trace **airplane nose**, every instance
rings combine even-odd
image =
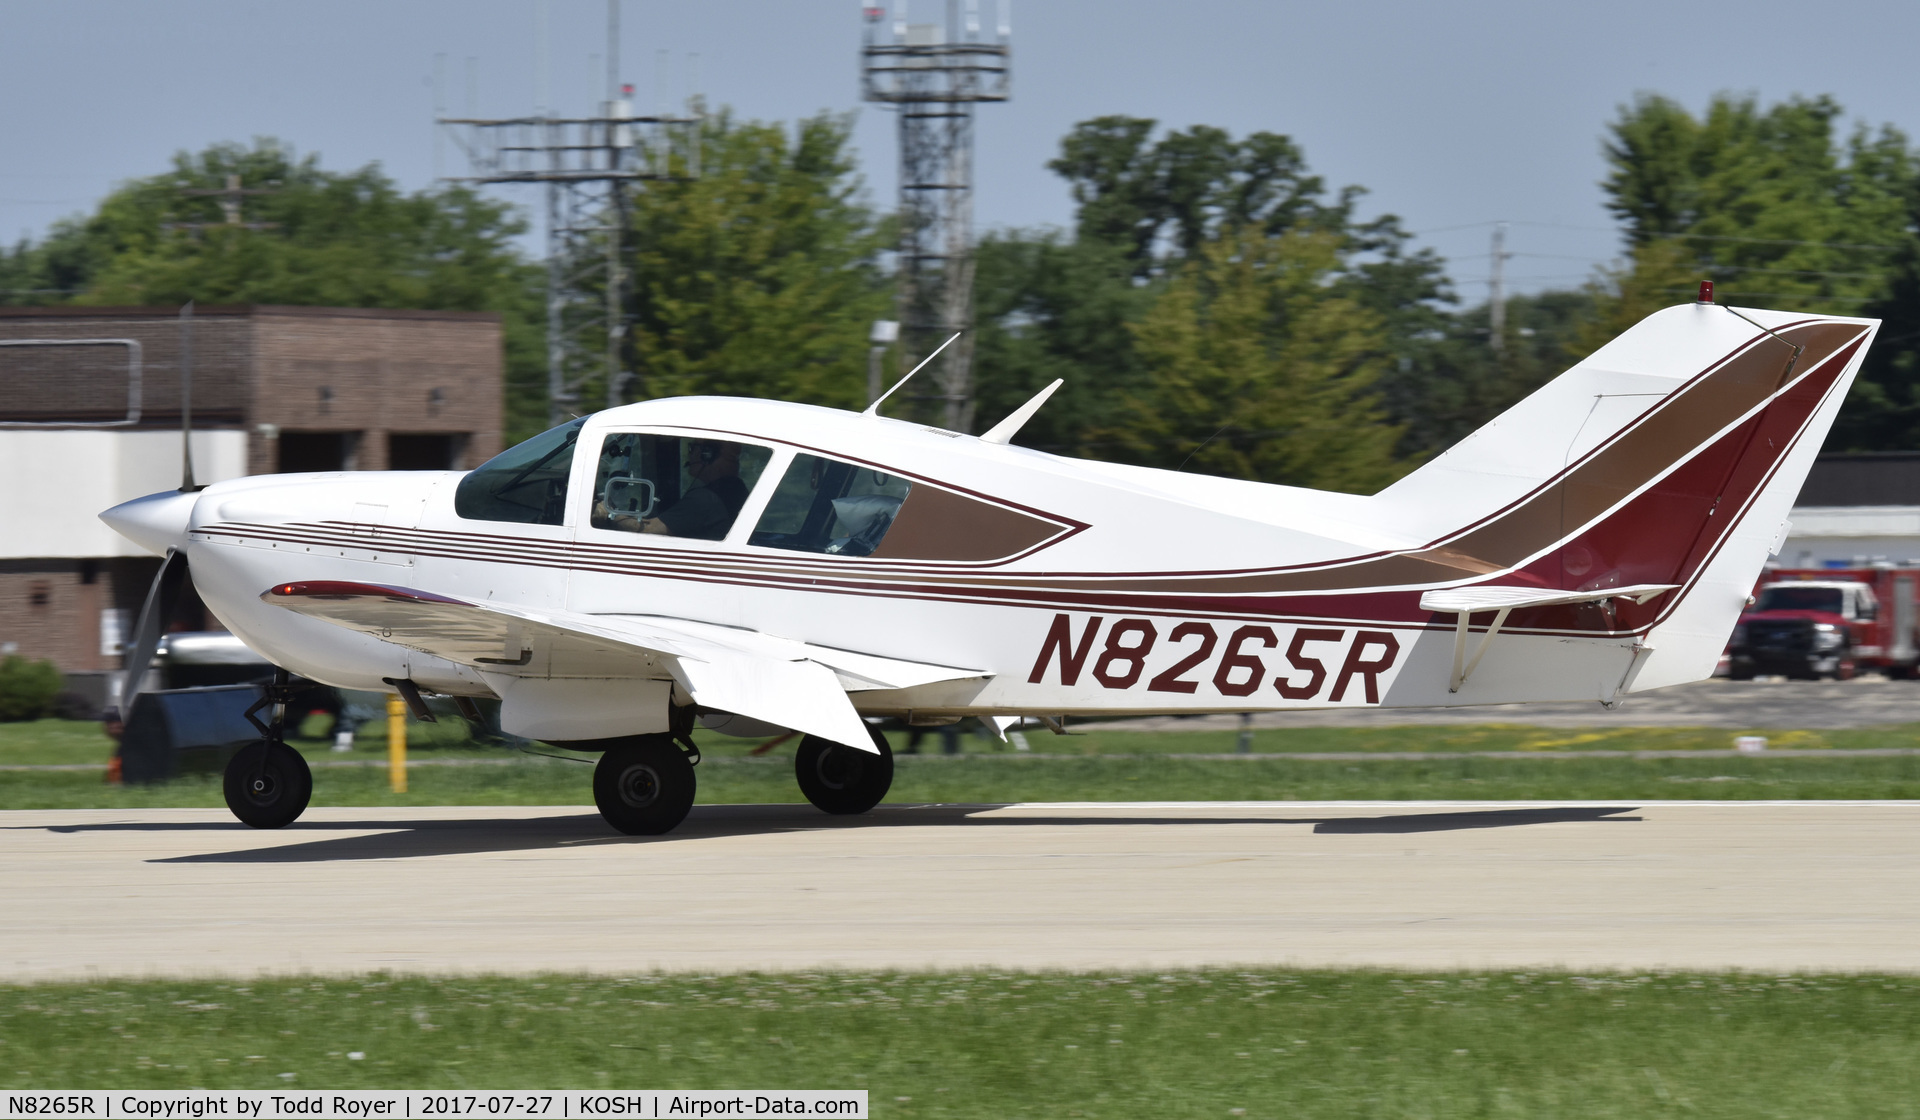
[[[163,556],[167,550],[184,546],[192,511],[199,495],[193,492],[165,491],[127,501],[100,513],[99,518],[116,532],[139,545]]]

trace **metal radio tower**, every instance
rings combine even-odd
[[[608,0],[607,96],[597,117],[562,118],[543,111],[532,117],[509,119],[441,119],[469,158],[469,175],[448,178],[477,184],[538,183],[546,185],[548,275],[546,293],[549,417],[555,425],[578,413],[597,386],[608,408],[626,402],[629,383],[639,381],[628,368],[626,348],[627,219],[631,193],[641,181],[697,177],[701,116],[636,116],[631,107],[632,86],[619,83],[619,0]]]
[[[999,0],[992,35],[983,30],[979,0],[945,0],[942,22],[910,23],[909,0],[893,0],[890,27],[883,6],[866,6],[862,72],[864,99],[898,106],[900,153],[900,231],[897,290],[901,369],[908,369],[952,333],[963,332],[937,365],[935,399],[943,402],[943,425],[952,431],[970,431],[973,419],[973,279],[972,204],[973,104],[1010,98],[1010,0]],[[920,0],[931,8],[942,0]]]

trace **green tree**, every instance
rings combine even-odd
[[[699,177],[654,185],[638,194],[632,206],[634,300],[633,345],[643,395],[655,397],[691,393],[738,394],[848,407],[864,406],[869,329],[873,320],[888,317],[890,287],[877,258],[891,240],[888,227],[862,201],[849,142],[850,118],[822,115],[800,121],[790,131],[776,124],[736,120],[722,111],[704,124]]]
[[[1150,385],[1130,402],[1128,423],[1111,434],[1121,456],[1152,465],[1324,489],[1372,492],[1403,472],[1393,453],[1401,431],[1389,424],[1370,389],[1385,363],[1377,345],[1382,318],[1333,284],[1343,267],[1339,237],[1326,232],[1292,231],[1273,236],[1244,227],[1202,243],[1132,330]]]
[[[1355,218],[1359,187],[1330,193],[1291,138],[1261,131],[1237,140],[1221,129],[1201,126],[1156,136],[1156,121],[1110,115],[1083,122],[1071,129],[1050,168],[1067,180],[1077,205],[1072,237],[1045,231],[1005,233],[982,241],[977,278],[979,396],[982,416],[1003,415],[1055,377],[1067,380],[1060,394],[1020,435],[1023,443],[1098,457],[1125,452],[1123,433],[1134,415],[1124,401],[1151,398],[1153,371],[1143,362],[1134,330],[1173,279],[1219,244],[1248,235],[1273,238],[1309,233],[1323,236],[1336,262],[1321,278],[1334,295],[1373,313],[1372,355],[1387,379],[1431,364],[1427,356],[1448,321],[1439,306],[1450,299],[1439,258],[1409,248],[1409,237],[1391,216],[1364,223]],[[1395,387],[1411,417],[1424,408],[1417,376]],[[1187,450],[1213,430],[1186,433]]]
[[[1583,340],[1588,351],[1645,312],[1685,299],[1698,279],[1716,279],[1721,300],[1768,307],[1881,317],[1887,321],[1829,441],[1829,447],[1866,450],[1920,447],[1920,231],[1920,157],[1897,129],[1857,127],[1842,142],[1834,134],[1841,107],[1830,98],[1793,98],[1763,110],[1754,99],[1720,95],[1698,119],[1668,98],[1643,96],[1613,123],[1607,153],[1613,169],[1605,184],[1613,211],[1622,219],[1632,253],[1628,268],[1602,277],[1596,287],[1599,318]]]
[[[1385,408],[1407,428],[1399,446],[1403,455],[1424,456],[1440,452],[1489,422],[1519,400],[1575,363],[1595,317],[1596,289],[1584,288],[1513,296],[1506,299],[1504,344],[1497,349],[1490,345],[1491,324],[1486,303],[1444,317],[1438,329],[1413,356],[1383,375],[1378,387]]]
[[[1121,248],[1094,240],[1070,239],[1055,231],[1032,233],[1013,231],[984,237],[976,255],[976,314],[979,325],[975,352],[978,410],[983,423],[996,422],[1055,379],[1065,381],[1060,391],[1020,432],[1019,443],[1063,453],[1101,457],[1105,448],[1098,434],[1121,423],[1125,395],[1141,388],[1145,376],[1128,326],[1150,307],[1159,287],[1134,280],[1129,260]]]
[[[507,349],[510,425],[524,433],[542,418],[539,269],[525,261],[513,243],[526,225],[509,206],[457,186],[405,193],[375,165],[344,173],[324,170],[315,155],[300,156],[282,142],[262,138],[249,146],[227,143],[175,156],[173,171],[131,181],[112,192],[92,215],[59,222],[41,243],[20,245],[0,257],[0,287],[16,290],[14,302],[120,304],[245,303],[498,311],[503,315]],[[245,198],[247,221],[273,223],[267,230],[225,225],[217,199],[183,192],[224,188],[229,175],[240,176],[243,187],[273,191]]]
[[[1665,240],[1677,241],[1705,278],[1716,278],[1725,297],[1766,306],[1855,314],[1886,296],[1893,259],[1911,239],[1909,205],[1917,165],[1904,136],[1892,128],[1856,129],[1843,145],[1833,135],[1841,109],[1831,98],[1792,98],[1762,111],[1755,99],[1716,95],[1700,119],[1668,99],[1645,95],[1613,122],[1606,152],[1612,170],[1603,185],[1633,250]],[[1669,292],[1677,303],[1691,292]]]

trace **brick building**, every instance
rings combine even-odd
[[[345,469],[465,469],[501,450],[503,361],[500,320],[494,313],[340,308],[239,306],[197,308],[186,331],[175,308],[0,308],[0,504],[0,652],[51,659],[71,674],[118,669],[120,645],[159,562],[105,528],[94,515],[114,503],[180,484],[181,353],[190,344],[196,480],[205,483],[247,474]]]

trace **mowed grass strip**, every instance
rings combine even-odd
[[[1667,799],[1920,799],[1920,757],[1598,759],[1468,759],[1333,761],[1280,759],[1226,760],[1147,757],[1074,757],[964,756],[899,759],[888,803],[1005,803],[1027,801],[1187,801],[1462,800],[1639,801]],[[323,768],[315,770],[315,806],[591,805],[590,766],[531,757],[500,765],[419,766],[410,770],[408,794],[393,794],[382,768]],[[0,773],[0,809],[222,807],[221,787],[213,777],[187,777],[159,787],[107,786],[96,771]],[[801,803],[789,757],[732,758],[710,756],[698,767],[698,804]]]
[[[1673,728],[1626,727],[1582,730],[1505,724],[1359,728],[1261,728],[1252,732],[1251,751],[1257,754],[1328,753],[1446,753],[1486,751],[1562,754],[1596,751],[1729,750],[1738,736],[1752,734],[1766,736],[1772,748],[1794,750],[1920,748],[1920,724],[1824,730]],[[1038,729],[1024,733],[1033,753],[1089,756],[1235,753],[1238,731],[1138,731],[1109,729],[1059,736]],[[0,765],[104,764],[113,747],[95,722],[42,720],[22,723],[0,723]],[[515,757],[512,751],[472,741],[462,720],[444,719],[432,724],[408,723],[409,751],[423,759]],[[306,722],[307,738],[294,743],[316,760],[380,761],[387,753],[384,722],[364,726],[351,752],[331,752],[328,718],[316,717]],[[709,757],[743,758],[757,743],[703,733],[695,736]],[[958,737],[965,755],[1016,755],[1009,745],[969,732]],[[942,741],[936,729],[921,738],[920,749],[928,757],[940,754]],[[895,731],[888,736],[897,754],[906,751],[909,735]]]
[[[1143,974],[845,973],[424,978],[291,978],[247,982],[135,981],[0,988],[0,1079],[18,1088],[866,1088],[876,1117],[1431,1117],[1535,1116],[1910,1117],[1920,1105],[1920,981],[1890,976],[1447,974],[1211,970]]]

